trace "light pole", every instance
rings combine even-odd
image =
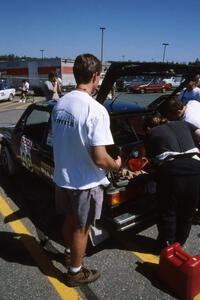
[[[100,27],[101,33],[101,66],[103,62],[103,43],[104,39],[103,41],[104,34],[104,30],[107,28],[103,27]]]
[[[164,45],[163,56],[163,63],[165,60],[166,47],[170,44],[168,43],[162,43],[163,47]]]
[[[46,50],[42,49],[40,50],[41,52],[42,60],[44,57],[44,51]]]

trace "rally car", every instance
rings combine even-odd
[[[96,98],[101,103],[106,107],[109,113],[111,122],[111,129],[115,143],[114,145],[108,147],[108,151],[114,158],[119,154],[122,158],[122,163],[123,167],[120,173],[109,172],[107,175],[110,181],[110,185],[106,188],[102,216],[102,221],[108,230],[123,231],[141,224],[145,224],[150,220],[156,216],[156,182],[154,176],[154,171],[149,164],[146,157],[145,146],[145,133],[143,129],[143,122],[145,117],[155,113],[162,102],[162,97],[157,100],[151,97],[147,98],[143,95],[136,94],[120,93],[116,94],[114,99],[108,99],[107,97],[117,79],[123,76],[157,76],[164,76],[178,72],[184,76],[190,71],[195,72],[199,71],[196,67],[181,65],[160,64],[150,63],[122,63],[113,63],[107,72]],[[53,173],[54,167],[52,143],[51,120],[52,109],[56,103],[55,101],[45,101],[32,104],[26,109],[19,120],[16,125],[4,127],[0,128],[1,158],[1,162],[3,169],[12,175],[19,171],[19,167],[25,168],[34,174],[53,184]],[[176,89],[173,93],[177,93]]]

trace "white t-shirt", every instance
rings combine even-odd
[[[184,120],[194,125],[198,128],[200,128],[200,102],[195,100],[191,100],[187,103],[185,113],[183,117]]]
[[[90,147],[92,146],[109,145],[114,143],[110,129],[110,122],[108,113],[104,107],[85,92],[75,90],[63,96],[53,109],[52,120],[53,145],[55,166],[54,173],[54,181],[59,186],[71,189],[86,189],[101,185],[107,185],[109,182],[106,176],[106,172],[95,165],[90,154]]]
[[[49,81],[45,81],[44,86],[44,93],[47,100],[58,100],[59,98],[59,96],[57,92],[54,92],[54,88],[52,82],[48,80]]]
[[[29,83],[27,81],[23,83],[22,88],[23,91],[28,91],[29,89]]]
[[[200,89],[199,87],[195,87],[192,91],[188,91],[186,88],[182,90],[178,98],[180,100],[185,104],[190,100],[195,100],[200,101]]]

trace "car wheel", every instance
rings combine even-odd
[[[8,100],[11,101],[13,101],[14,97],[15,96],[11,93],[9,96]]]
[[[165,93],[166,91],[166,89],[164,88],[162,88],[162,93]]]
[[[145,89],[143,88],[141,88],[140,91],[141,94],[144,94],[145,93]]]
[[[7,147],[3,145],[1,148],[0,158],[1,162],[1,165],[4,171],[5,172],[10,175],[13,175],[17,173],[17,168],[16,164],[13,159],[8,148]]]

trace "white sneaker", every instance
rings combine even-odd
[[[19,103],[22,103],[24,101],[20,100],[19,99]]]

